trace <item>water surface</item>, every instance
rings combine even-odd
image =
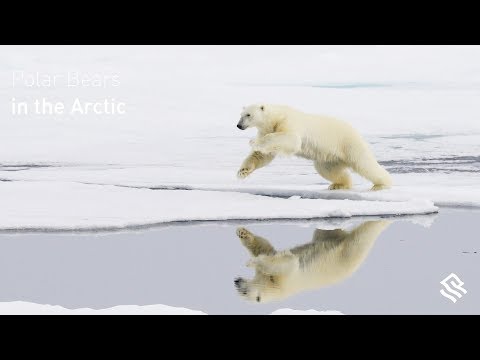
[[[385,219],[367,217],[343,224],[344,230],[333,230],[342,225],[341,220],[297,222],[232,222],[163,227],[136,231],[107,233],[0,233],[0,302],[25,301],[41,304],[59,305],[72,309],[88,307],[98,309],[121,305],[139,305],[162,304],[199,310],[212,314],[268,314],[280,308],[334,310],[349,314],[480,314],[480,239],[475,235],[480,218],[480,210],[441,210],[440,214],[423,217],[423,222],[434,221],[429,228],[400,218],[387,219],[392,223],[379,226]],[[260,302],[256,301],[257,293],[245,297],[245,283],[255,277],[255,269],[246,266],[251,256],[237,235],[239,226],[261,237],[279,252],[289,249],[297,256],[304,273],[295,279],[296,288],[290,284],[279,295],[268,296],[268,283],[263,283]],[[468,293],[455,303],[440,295],[440,281],[452,272],[460,276]],[[351,236],[351,230],[360,227],[371,226],[370,233]],[[276,271],[289,274],[289,261],[280,264]],[[278,286],[280,280],[274,278],[273,287]]]

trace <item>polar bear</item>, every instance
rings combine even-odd
[[[239,278],[235,279],[234,283],[240,295],[251,301],[266,302],[283,299],[300,292],[331,285],[344,280],[354,273],[364,261],[378,236],[386,229],[391,222],[384,220],[364,222],[351,231],[345,231],[340,229],[330,230],[315,229],[311,242],[285,251],[277,252],[271,244],[266,239],[252,233],[244,227],[237,228],[237,236],[253,257],[246,265],[254,268],[256,273],[254,278],[250,280]]]
[[[265,166],[271,162],[276,155],[294,155],[308,159],[313,160],[316,171],[323,177],[332,182],[328,189],[350,189],[352,185],[351,177],[347,169],[349,168],[373,183],[372,190],[379,190],[389,188],[392,182],[389,173],[379,165],[369,146],[359,133],[347,123],[332,117],[308,114],[283,105],[261,104],[254,104],[243,109],[237,127],[242,130],[252,127],[258,128],[257,138],[249,142],[253,150],[243,162],[237,174],[238,178],[245,178],[255,170]]]

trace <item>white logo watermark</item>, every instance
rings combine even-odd
[[[440,282],[445,288],[440,290],[441,295],[442,295],[450,300],[454,303],[456,303],[458,299],[462,298],[463,295],[467,293],[467,290],[462,287],[464,284],[456,274],[452,273]]]

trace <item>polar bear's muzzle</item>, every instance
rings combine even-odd
[[[235,286],[238,292],[242,295],[247,295],[248,293],[248,288],[246,282],[243,278],[236,278],[234,281]]]
[[[237,129],[238,127],[240,130],[244,130],[248,127],[244,124],[243,120],[240,120],[237,125]]]

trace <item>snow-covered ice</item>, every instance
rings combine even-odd
[[[103,47],[19,46],[2,46],[0,61],[0,179],[1,209],[0,228],[72,228],[121,227],[182,220],[201,220],[318,217],[428,213],[436,210],[435,206],[463,206],[480,207],[480,121],[479,93],[480,89],[480,46],[367,46],[233,47],[107,46]],[[253,131],[240,132],[235,126],[243,105],[260,101],[289,104],[304,111],[334,115],[348,121],[366,137],[381,163],[393,174],[394,186],[390,191],[368,192],[370,184],[356,176],[353,191],[326,191],[328,183],[317,175],[309,161],[292,158],[279,158],[244,181],[235,178],[236,171],[249,150],[248,140],[255,135]],[[76,97],[91,101],[107,98],[127,103],[127,115],[97,115],[13,116],[10,109],[12,96],[18,101],[45,97],[70,104]],[[12,72],[18,70],[53,74],[71,71],[93,74],[119,74],[119,87],[91,88],[57,86],[53,88],[28,87],[12,83]]]
[[[68,309],[58,305],[39,304],[22,301],[15,301],[11,302],[0,302],[0,315],[207,315],[203,312],[185,308],[175,307],[160,304],[139,306],[137,305],[121,305],[103,309],[92,309],[88,308]]]
[[[75,309],[68,309],[59,305],[38,304],[30,302],[20,301],[14,301],[10,302],[0,302],[0,315],[207,315],[205,312],[178,307],[174,307],[161,304],[137,306],[139,305],[120,305],[108,308],[102,309],[81,308]],[[339,311],[319,311],[311,309],[309,310],[298,310],[283,308],[270,313],[273,315],[344,315]]]
[[[114,229],[171,222],[195,220],[266,219],[306,219],[328,217],[347,217],[363,215],[389,215],[422,214],[436,212],[437,208],[428,200],[421,199],[396,202],[310,199],[287,199],[233,192],[186,190],[151,190],[108,185],[91,185],[69,182],[32,182],[17,181],[1,183],[0,196],[2,203],[0,210],[0,230],[62,230],[85,229]]]

